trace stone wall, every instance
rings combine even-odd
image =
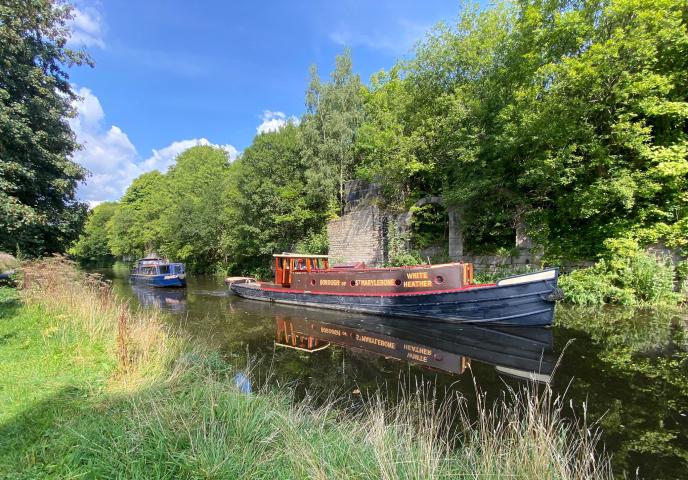
[[[534,269],[539,269],[541,266],[539,261],[532,260],[535,256],[523,252],[521,256],[507,256],[465,255],[460,257],[460,261],[467,263],[473,263],[475,272],[484,272],[495,273],[504,268],[516,268],[530,266]],[[576,269],[589,267],[595,264],[591,261],[579,261],[577,262],[568,262],[559,266],[561,272],[569,272]]]
[[[362,261],[371,266],[380,266],[384,263],[385,249],[385,217],[377,206],[372,205],[364,207],[360,207],[347,213],[338,219],[330,221],[328,225],[329,253],[332,263],[349,263]]]

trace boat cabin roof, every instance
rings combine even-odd
[[[282,258],[322,258],[326,259],[329,258],[329,255],[321,255],[303,254],[284,252],[285,253],[277,254],[273,254],[273,257]]]
[[[166,259],[155,257],[147,257],[149,258],[144,258],[137,261],[136,263],[142,266],[161,265],[185,265],[181,262],[170,262]]]

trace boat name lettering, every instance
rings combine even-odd
[[[357,335],[356,340],[361,342],[370,344],[377,345],[390,349],[396,349],[396,345],[394,342],[381,339],[368,336],[361,335]]]
[[[426,363],[428,362],[428,358],[427,356],[409,352],[408,354],[407,352],[407,357],[408,359]]]
[[[417,346],[416,345],[404,344],[402,349],[412,352],[420,354],[430,356],[428,355],[432,355],[432,350],[428,348]]]
[[[339,336],[343,335],[341,331],[337,329],[327,327],[323,327],[321,326],[320,328],[320,332],[325,334],[329,334]]]
[[[385,279],[359,279],[353,280],[352,286],[363,287],[392,287],[397,285],[397,279],[393,278],[387,278]],[[433,285],[432,280],[407,280],[402,283],[404,288],[432,287]],[[319,279],[319,286],[344,286],[348,285],[348,282],[337,279]],[[420,272],[416,273],[410,273],[406,275],[411,278],[427,278],[427,272]]]
[[[395,279],[361,279],[355,281],[357,286],[395,286]]]
[[[409,279],[416,280],[428,279],[428,272],[409,272],[411,273],[407,273],[406,277]]]

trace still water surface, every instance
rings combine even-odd
[[[615,473],[621,478],[688,479],[688,339],[684,318],[676,314],[607,309],[583,310],[558,306],[555,327],[548,329],[492,329],[429,324],[267,304],[229,295],[219,279],[211,277],[191,277],[187,289],[155,289],[129,285],[125,274],[102,269],[98,271],[113,282],[115,293],[136,305],[160,308],[167,313],[168,320],[222,353],[236,365],[257,364],[259,370],[272,372],[270,381],[297,386],[299,392],[356,396],[382,388],[391,394],[422,379],[431,382],[438,392],[456,391],[473,401],[476,385],[491,399],[497,398],[510,386],[517,386],[526,379],[551,384],[555,392],[566,396],[573,406],[565,414],[581,419],[583,402],[587,401],[587,418],[601,425],[606,452],[611,453]]]

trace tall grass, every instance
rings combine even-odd
[[[391,406],[382,393],[372,394],[358,409],[343,408],[339,399],[317,404],[308,399],[297,401],[289,390],[266,383],[255,393],[242,394],[233,382],[237,368],[226,363],[217,352],[209,351],[166,326],[158,312],[132,309],[113,296],[108,285],[99,278],[78,273],[71,263],[59,258],[24,264],[23,300],[46,310],[65,336],[78,336],[85,349],[92,340],[104,341],[119,362],[106,391],[83,414],[65,420],[61,435],[48,435],[51,443],[42,450],[62,475],[137,478],[421,478],[523,478],[596,479],[611,478],[607,458],[596,451],[598,432],[584,421],[570,422],[563,419],[564,402],[547,386],[530,386],[506,392],[500,402],[488,403],[479,393],[478,412],[471,411],[463,398],[449,396],[444,402],[436,402],[428,385],[407,390],[405,398]]]
[[[6,253],[0,252],[0,274],[8,270],[11,270],[19,267],[19,262],[16,258],[11,255]]]
[[[76,336],[86,349],[89,342],[97,341],[105,343],[114,353],[124,347],[126,358],[120,358],[117,375],[122,377],[120,384],[137,379],[148,381],[152,377],[169,373],[169,367],[184,349],[191,348],[191,344],[178,332],[172,333],[162,320],[160,310],[144,309],[131,310],[127,304],[114,296],[110,285],[97,274],[86,274],[76,269],[74,264],[62,257],[57,256],[45,260],[25,262],[22,267],[21,285],[22,297],[26,303],[39,305],[53,314],[54,324],[51,328],[57,329],[65,335]]]

